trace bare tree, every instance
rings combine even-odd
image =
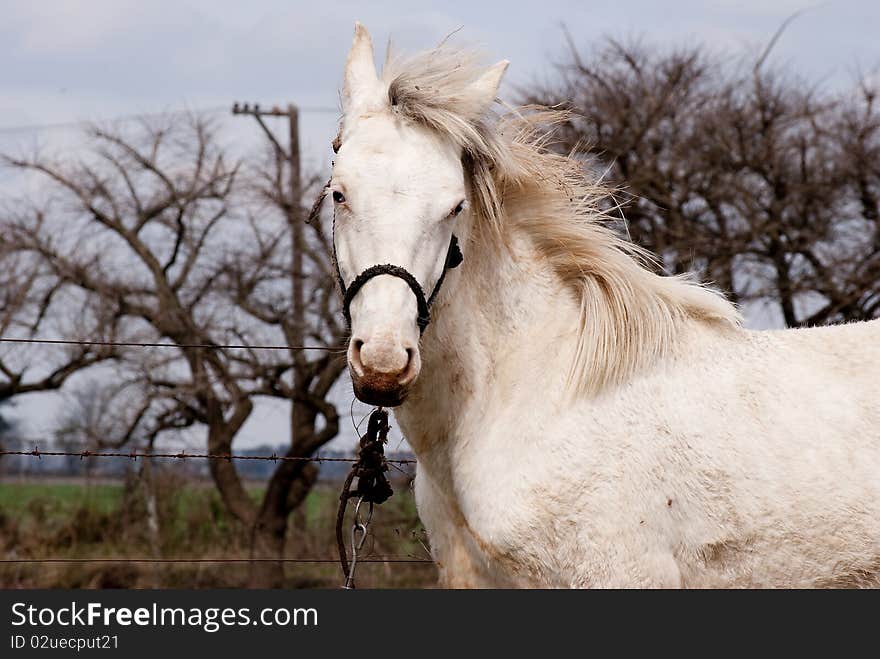
[[[104,306],[91,299],[84,305],[76,304],[67,294],[64,286],[39,258],[15,250],[10,236],[0,232],[0,336],[7,338],[32,339],[48,332],[61,332],[72,339],[112,340],[115,330],[115,320]],[[3,343],[0,347],[0,401],[10,401],[13,397],[26,394],[58,390],[72,375],[115,357],[116,353],[110,346],[81,345],[65,346],[43,351],[23,344]],[[35,210],[33,216],[35,223],[43,223],[45,217]]]
[[[229,162],[219,146],[212,123],[200,118],[159,124],[142,124],[133,137],[102,129],[93,129],[89,154],[78,162],[50,162],[39,158],[7,159],[12,167],[42,175],[65,205],[63,213],[21,212],[7,219],[4,234],[13,253],[33,259],[63,286],[109,310],[117,325],[115,336],[128,340],[169,343],[174,348],[124,348],[116,353],[117,392],[127,391],[122,422],[114,421],[118,442],[155,438],[166,431],[197,425],[206,429],[207,451],[217,455],[231,454],[233,443],[261,395],[300,402],[306,410],[290,433],[287,456],[307,457],[338,433],[338,412],[326,396],[344,367],[338,351],[345,329],[337,322],[326,237],[319,222],[311,226],[304,272],[291,272],[290,225],[277,200],[278,162],[249,171],[242,162]],[[317,477],[317,468],[309,462],[280,461],[259,504],[248,494],[232,460],[210,460],[210,472],[226,507],[250,534],[255,557],[277,557],[283,551],[289,513],[302,501]],[[306,352],[287,341],[293,335],[288,312],[291,277],[304,277],[311,294],[304,333],[319,350]],[[257,564],[252,574],[253,585],[280,586],[283,573],[279,564]],[[287,345],[286,349],[266,350],[265,345]],[[63,239],[56,236],[59,225],[66,227]]]
[[[302,244],[302,272],[292,272],[292,222],[305,222],[307,214],[305,204],[291,209],[287,186],[289,162],[270,147],[260,165],[250,170],[245,187],[248,193],[246,229],[239,252],[227,260],[222,279],[222,286],[232,305],[245,316],[247,325],[281,333],[290,349],[285,361],[268,365],[253,352],[238,355],[239,365],[256,384],[253,394],[285,399],[296,403],[296,411],[291,407],[291,443],[286,455],[290,457],[307,457],[339,433],[339,414],[329,397],[332,388],[346,367],[343,345],[347,337],[347,328],[341,318],[330,256],[332,251],[331,239],[319,217],[310,223]],[[270,479],[254,525],[254,544],[257,555],[277,555],[283,549],[288,517],[309,492],[317,477],[315,465],[299,461],[286,461],[278,466]],[[290,312],[293,278],[303,278],[306,292],[304,327],[295,327],[296,317]],[[278,567],[267,564],[254,566],[254,585],[268,586],[278,582],[273,576]],[[328,350],[316,352],[299,350],[295,343],[298,336],[312,346],[325,346]],[[313,179],[306,189],[314,189],[318,179]]]
[[[727,64],[698,47],[664,51],[610,40],[586,59],[572,46],[567,63],[560,67],[561,81],[529,95],[529,101],[567,105],[574,114],[564,129],[561,148],[581,150],[592,167],[619,186],[631,237],[660,255],[663,268],[676,273],[697,269],[739,301],[769,304],[788,327],[877,317],[880,303],[880,228],[877,217],[878,190],[877,155],[880,148],[879,115],[874,90],[865,82],[857,91],[830,95],[797,79],[766,68],[763,55],[754,63]]]

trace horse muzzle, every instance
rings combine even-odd
[[[356,398],[370,405],[393,407],[399,405],[405,400],[411,386],[415,381],[420,371],[420,359],[417,346],[409,346],[397,341],[392,341],[377,339],[363,340],[353,336],[348,349],[348,362]]]
[[[348,350],[348,362],[356,397],[367,404],[382,406],[398,406],[404,401],[411,385],[420,373],[420,362],[417,337],[411,338],[411,344],[400,338],[401,332],[389,331],[387,327],[378,331],[375,322],[367,322],[368,328],[361,327],[360,331],[367,333],[359,337],[353,322],[351,306],[359,292],[374,279],[383,275],[386,282],[392,277],[395,282],[404,282],[416,303],[416,322],[419,337],[423,334],[430,321],[430,308],[442,285],[448,270],[458,267],[463,260],[456,235],[452,235],[444,261],[443,270],[429,297],[425,296],[424,290],[416,278],[406,268],[391,264],[379,264],[366,268],[346,287],[336,259],[334,234],[334,258],[339,286],[343,296],[343,314],[353,333]],[[378,308],[375,303],[365,313],[366,317],[384,315],[388,307]]]

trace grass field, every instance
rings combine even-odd
[[[143,489],[135,479],[117,483],[109,482],[0,481],[0,558],[239,558],[248,557],[247,530],[227,514],[211,483],[185,481],[171,473],[157,478],[159,538],[149,532]],[[138,564],[90,563],[34,565],[7,563],[0,565],[0,587],[56,587],[77,588],[100,587],[241,587],[247,584],[249,566],[245,563],[225,564]],[[427,557],[424,530],[419,521],[411,491],[401,482],[388,502],[376,508],[366,548],[372,556]],[[285,557],[337,559],[334,530],[338,487],[321,483],[315,487],[301,507],[291,517]],[[436,582],[436,569],[432,564],[364,563],[357,570],[359,587],[429,587]],[[339,564],[285,564],[284,572],[285,587],[337,587],[342,583]],[[256,485],[249,490],[257,500],[262,492]]]

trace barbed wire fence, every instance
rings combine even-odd
[[[266,456],[256,456],[240,454],[208,454],[188,453],[184,451],[167,453],[135,451],[120,451],[110,452],[86,450],[80,451],[45,451],[36,446],[31,450],[0,450],[0,456],[62,457],[95,458],[127,458],[132,460],[143,459],[177,459],[181,460],[192,459],[224,460],[228,461],[237,460],[249,460],[278,462],[285,461],[313,462],[317,463],[330,462],[340,462],[354,464],[357,460],[353,458],[311,456],[309,457],[272,455]],[[411,459],[385,459],[389,464],[415,464],[417,460]]]
[[[357,458],[318,455],[310,456],[260,455],[226,453],[218,454],[181,451],[107,450],[47,450],[38,448],[54,443],[50,438],[16,438],[17,443],[33,448],[12,450],[0,446],[0,457],[9,456],[25,457],[41,460],[45,457],[65,457],[86,460],[96,459],[163,460],[185,461],[190,460],[257,461],[280,462],[287,461],[321,463],[357,463]],[[215,557],[206,558],[182,557],[44,557],[0,557],[0,565],[103,564],[146,564],[165,565],[188,564],[242,564],[262,563],[285,564],[339,564],[339,559],[322,557],[233,558]],[[229,349],[266,350],[309,350],[333,352],[344,351],[345,347],[232,344],[213,343],[193,344],[168,343],[157,341],[116,341],[18,337],[0,337],[0,344],[66,345],[112,347]],[[401,564],[435,564],[432,559],[406,554],[396,555],[367,556],[358,559],[358,563]],[[415,459],[387,458],[386,462],[400,472],[412,478],[413,473],[403,470],[403,466],[417,464]],[[428,550],[422,542],[423,549]]]

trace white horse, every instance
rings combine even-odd
[[[396,406],[395,417],[418,457],[417,504],[446,587],[722,587],[877,586],[880,582],[880,322],[814,329],[758,332],[744,330],[733,306],[715,292],[685,279],[657,276],[644,266],[644,254],[605,227],[597,202],[604,192],[588,180],[578,161],[548,152],[539,127],[560,118],[553,111],[521,111],[501,120],[490,112],[507,62],[483,69],[472,55],[446,46],[403,61],[391,57],[377,76],[369,33],[358,24],[346,67],[338,152],[329,189],[335,204],[335,249],[353,332],[347,355],[356,393],[366,402]],[[426,331],[420,335],[419,306],[445,273]],[[451,236],[457,235],[465,259],[461,268],[445,271]],[[376,264],[392,264],[360,276]]]

